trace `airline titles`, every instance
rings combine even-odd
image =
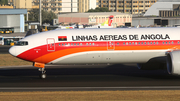
[[[75,41],[95,41],[99,40],[99,41],[118,40],[163,40],[170,39],[169,35],[167,33],[166,35],[160,34],[144,34],[139,36],[138,34],[133,34],[135,35],[100,35],[99,37],[96,35],[84,35],[76,36],[72,36],[72,40]]]

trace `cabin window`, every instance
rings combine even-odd
[[[123,42],[123,45],[125,45],[125,42]]]
[[[156,44],[156,42],[153,43]]]
[[[79,44],[82,46],[82,43]]]
[[[88,44],[91,45],[91,43]]]
[[[74,43],[74,46],[76,46],[76,43]]]
[[[77,46],[79,46],[79,43],[77,43]]]
[[[67,43],[64,44],[67,46]]]
[[[164,42],[163,43],[164,45]]]
[[[150,42],[151,44],[153,43],[151,42]]]
[[[134,43],[137,45],[137,42]]]
[[[59,47],[61,45],[59,42]]]
[[[62,47],[64,45],[62,42]]]
[[[171,44],[171,42],[168,43]]]
[[[140,45],[140,42],[137,43]]]
[[[167,45],[167,42],[166,43]]]
[[[94,46],[94,43],[93,44]]]
[[[73,43],[71,43],[71,46],[73,46]]]
[[[119,45],[119,43],[116,44]]]
[[[129,42],[129,45],[131,45],[131,42]]]
[[[179,40],[178,43],[179,45]]]
[[[172,43],[173,44],[174,44],[173,40]]]
[[[146,43],[149,45],[149,42]]]
[[[158,44],[158,42],[155,43]]]
[[[140,43],[143,45],[143,42]]]
[[[126,42],[126,45],[128,45],[128,42]]]
[[[85,44],[88,45],[88,43]]]
[[[131,43],[134,45],[134,42]]]
[[[146,45],[146,42],[143,43]]]

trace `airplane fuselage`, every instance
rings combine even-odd
[[[28,43],[21,45],[15,45],[9,50],[11,54],[19,58],[29,61],[42,63],[47,64],[101,64],[107,63],[111,64],[124,63],[145,63],[153,58],[166,56],[166,52],[174,50],[180,50],[180,33],[179,35],[180,29],[178,28],[118,28],[120,29],[80,29],[60,30],[50,31],[36,34],[23,38],[20,42]]]

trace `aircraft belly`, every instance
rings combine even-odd
[[[163,56],[165,56],[165,50],[156,50],[146,51],[142,50],[144,51],[101,51],[85,52],[73,54],[59,58],[49,63],[54,64],[102,64],[107,63],[111,64],[126,63],[144,63],[151,59],[152,58]]]

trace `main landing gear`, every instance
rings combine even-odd
[[[41,79],[45,79],[47,77],[45,68],[39,68],[40,73],[41,71],[40,77]]]

